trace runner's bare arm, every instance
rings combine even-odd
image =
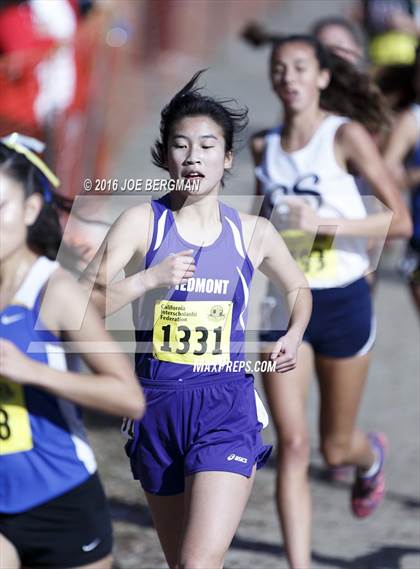
[[[412,229],[410,216],[391,174],[384,163],[372,138],[363,126],[355,122],[344,124],[338,129],[335,144],[336,159],[343,168],[349,167],[356,170],[368,183],[376,195],[393,214],[391,224],[389,213],[381,213],[369,215],[365,218],[356,220],[346,219],[339,219],[323,220],[323,225],[327,226],[331,224],[331,233],[345,235],[358,235],[372,237],[385,235],[389,225],[388,236],[393,237],[410,237]]]
[[[82,281],[87,287],[94,285],[92,296],[94,302],[103,316],[109,315],[143,295],[149,290],[163,286],[169,286],[187,281],[195,273],[194,261],[189,251],[182,251],[147,270],[142,270],[143,261],[149,246],[152,237],[153,223],[153,212],[152,207],[148,204],[129,209],[122,214],[112,227],[96,255],[83,274]],[[115,278],[123,269],[126,277],[114,282]]]
[[[401,189],[405,190],[420,184],[420,167],[406,168],[404,161],[416,144],[417,132],[417,125],[412,110],[407,110],[398,117],[395,122],[385,148],[384,157],[385,162],[394,176]]]
[[[294,334],[300,343],[309,320],[312,307],[312,299],[308,282],[291,255],[284,241],[271,222],[263,218],[240,213],[243,225],[244,239],[248,255],[255,269],[259,268],[275,285],[282,293],[286,295],[291,315],[289,330],[288,334]]]
[[[146,282],[138,273],[118,283],[120,289],[115,292],[115,286],[110,285],[119,272],[123,270],[134,256],[144,257],[146,250],[150,232],[149,228],[151,223],[153,227],[153,211],[149,204],[146,204],[126,210],[120,216],[111,228],[93,259],[85,270],[81,280],[82,284],[89,288],[93,283],[92,299],[103,316],[123,306],[135,298],[140,296],[146,292]]]
[[[145,407],[144,398],[128,359],[122,354],[118,345],[104,328],[102,320],[94,307],[87,302],[86,293],[79,284],[67,272],[60,270],[52,276],[46,293],[47,301],[42,303],[41,318],[48,328],[70,342],[74,351],[81,354],[84,360],[94,373],[77,373],[55,369],[26,356],[12,343],[5,340],[0,340],[0,365],[3,375],[16,382],[31,385],[48,390],[56,396],[68,399],[78,404],[116,415],[138,418],[143,415]]]

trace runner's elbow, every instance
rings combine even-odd
[[[133,419],[141,419],[145,412],[146,408],[146,404],[144,396],[138,387],[133,393],[127,394],[127,398],[124,404],[124,410],[122,411],[122,415]]]
[[[389,232],[389,237],[400,238],[409,238],[412,236],[413,228],[412,222],[408,212],[405,211],[398,214],[395,214],[392,221]]]

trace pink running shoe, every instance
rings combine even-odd
[[[380,458],[380,463],[378,472],[370,478],[362,477],[356,472],[356,477],[353,485],[351,499],[351,506],[353,514],[359,518],[364,518],[370,515],[378,506],[382,501],[384,497],[385,485],[383,467],[388,448],[387,436],[383,433],[375,433],[368,433],[368,438],[372,446]]]

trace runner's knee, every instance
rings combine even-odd
[[[279,459],[283,465],[288,464],[302,465],[306,467],[309,461],[310,447],[308,437],[303,434],[294,434],[280,439],[278,449],[278,455]]]

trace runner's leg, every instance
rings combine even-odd
[[[311,518],[311,503],[308,477],[309,451],[309,441],[306,416],[306,402],[312,367],[312,350],[308,344],[303,343],[299,350],[297,367],[292,371],[282,374],[274,372],[263,374],[263,380],[269,406],[276,431],[278,442],[276,498],[287,556],[292,569],[308,568],[310,564]],[[263,354],[265,360],[270,356]]]
[[[326,461],[329,466],[338,466],[346,464],[353,464],[361,468],[368,468],[374,462],[374,455],[366,435],[355,428],[356,420],[371,358],[370,353],[363,356],[348,358],[330,358],[317,355],[315,361],[320,390],[320,427],[321,451]]]
[[[224,558],[239,524],[251,491],[255,475],[255,466],[251,478],[229,472],[201,472],[187,477],[186,482],[185,526],[180,555],[179,569],[222,569]]]
[[[185,498],[184,493],[177,494],[172,496],[159,496],[145,492],[146,497],[149,505],[156,530],[166,559],[170,569],[175,569],[178,567],[177,562],[183,530],[184,510],[184,504]]]
[[[0,534],[0,569],[18,569],[22,566],[16,549],[10,541]]]

